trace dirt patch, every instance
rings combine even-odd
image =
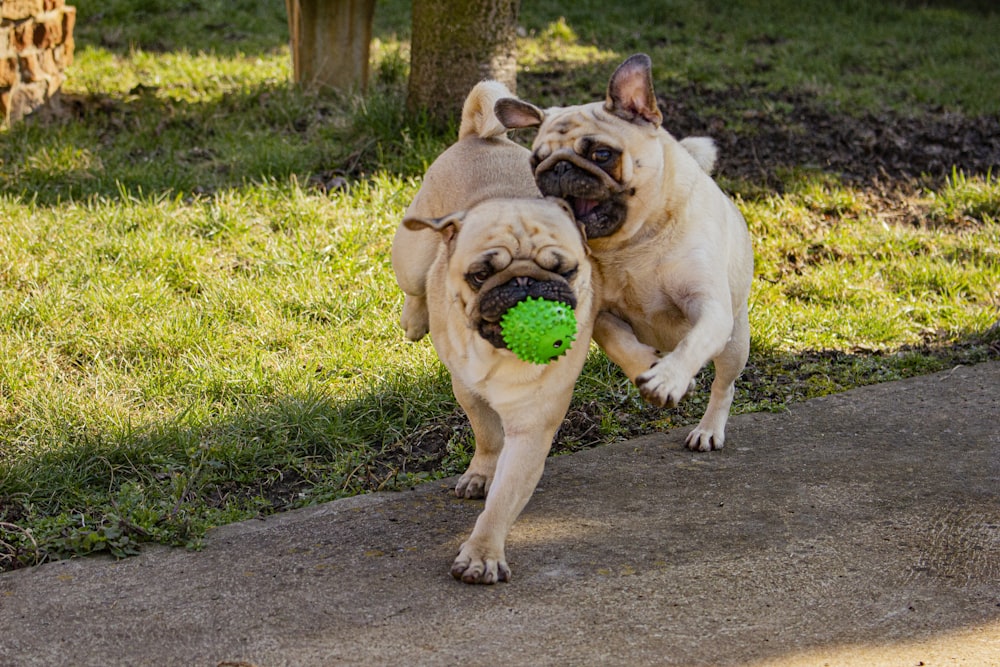
[[[814,95],[786,92],[776,94],[751,86],[716,91],[693,87],[670,91],[659,99],[665,128],[676,136],[709,135],[720,145],[718,173],[728,178],[741,179],[782,192],[782,173],[790,169],[813,169],[833,173],[858,186],[876,185],[884,189],[886,182],[920,183],[927,186],[939,185],[956,168],[970,175],[1000,174],[1000,115],[973,117],[934,108],[915,109],[909,116],[893,112],[868,112],[858,115],[830,112]]]

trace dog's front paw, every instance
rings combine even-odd
[[[510,580],[511,572],[507,564],[502,550],[497,554],[487,553],[466,543],[462,547],[451,568],[451,574],[456,579],[471,584],[482,584],[491,585],[500,581],[506,582]]]
[[[647,371],[636,377],[636,385],[642,397],[650,403],[659,407],[675,407],[686,393],[694,387],[694,382],[693,378],[682,373],[674,366],[669,355],[660,359]]]
[[[719,450],[723,448],[725,443],[725,429],[728,416],[728,410],[731,403],[732,387],[729,387],[724,393],[725,398],[720,401],[714,392],[705,414],[699,423],[688,435],[686,439],[686,446],[690,449],[696,451],[704,451]]]

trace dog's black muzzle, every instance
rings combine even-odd
[[[479,304],[480,321],[478,327],[480,335],[495,347],[502,349],[508,348],[502,337],[500,321],[505,313],[514,306],[529,297],[546,299],[563,303],[575,309],[577,300],[569,284],[559,280],[539,280],[526,276],[518,276],[480,295]]]
[[[604,237],[613,234],[624,224],[627,216],[627,197],[619,187],[609,188],[607,175],[591,165],[589,169],[583,168],[567,159],[542,164],[535,174],[537,186],[543,195],[563,198],[573,210],[576,220],[584,226],[588,239]]]

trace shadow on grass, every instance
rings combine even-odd
[[[63,446],[44,453],[43,460],[19,461],[0,485],[0,570],[89,553],[109,553],[121,557],[137,553],[144,542],[197,547],[207,527],[373,491],[396,491],[463,471],[475,446],[467,420],[451,397],[445,372],[417,381],[399,379],[379,387],[357,400],[338,401],[321,389],[290,396],[253,398],[233,416],[193,426],[178,421],[149,425],[130,433],[102,433],[79,428]],[[1000,359],[1000,329],[955,340],[882,351],[815,350],[794,354],[755,350],[738,384],[734,414],[764,411],[780,412],[792,403],[857,387]],[[698,376],[699,387],[675,409],[658,409],[643,403],[625,377],[596,351],[584,369],[572,404],[554,443],[553,456],[696,423],[707,405],[710,370]]]
[[[337,96],[313,97],[285,84],[242,91],[210,102],[190,103],[163,98],[150,88],[121,99],[104,96],[63,96],[60,113],[32,116],[15,132],[0,137],[0,159],[5,165],[5,174],[0,179],[0,193],[31,199],[41,206],[100,197],[115,199],[123,195],[210,195],[218,190],[240,188],[251,184],[300,177],[303,183],[314,175],[335,172],[361,179],[378,160],[372,153],[379,150],[388,162],[397,157],[396,171],[418,173],[424,162],[408,164],[400,134],[406,123],[399,101],[389,94],[371,101],[359,119],[344,124],[343,118],[352,118],[352,100]],[[394,130],[391,141],[372,133]]]
[[[904,4],[909,7],[918,8],[931,7],[952,9],[954,10],[985,15],[989,15],[997,13],[998,9],[996,3],[992,0],[905,0]]]
[[[417,380],[391,379],[355,400],[339,400],[322,387],[308,387],[295,394],[279,396],[247,395],[224,416],[189,419],[185,411],[166,420],[121,430],[81,423],[67,426],[61,442],[48,444],[35,455],[20,452],[16,458],[0,450],[0,570],[78,555],[106,552],[118,557],[136,554],[143,542],[196,547],[207,527],[376,490],[401,488],[435,475],[450,474],[451,459],[465,460],[463,444],[456,441],[454,454],[450,442],[463,434],[459,421],[465,421],[450,398],[448,378],[442,374]]]
[[[206,102],[182,102],[166,98],[153,89],[143,89],[122,99],[100,96],[65,97],[60,114],[34,117],[15,132],[0,135],[0,159],[6,167],[0,178],[0,194],[19,196],[45,206],[92,197],[203,195],[256,183],[294,179],[323,188],[330,182],[351,183],[378,171],[414,178],[454,139],[454,127],[442,133],[425,121],[405,114],[403,86],[397,84],[377,86],[365,100],[306,94],[290,85],[266,85]],[[749,198],[782,192],[789,172],[800,170],[829,174],[856,187],[872,189],[938,187],[957,169],[969,176],[986,176],[1000,170],[1000,115],[972,117],[930,109],[905,116],[889,112],[846,115],[825,109],[814,94],[787,92],[778,96],[752,84],[724,90],[692,85],[660,95],[665,127],[676,136],[709,135],[721,148],[717,175]],[[546,74],[527,73],[522,79],[522,94],[530,99],[554,84]],[[530,133],[515,138],[529,142]]]
[[[223,56],[247,55],[252,57],[272,52],[289,44],[289,35],[285,2],[273,0],[200,0],[180,2],[173,0],[75,0],[72,4],[77,7],[78,16],[74,32],[77,47],[90,46],[98,47],[119,55],[126,55],[135,50],[157,53],[178,52],[210,52]],[[410,0],[378,0],[372,29],[374,38],[383,40],[398,34],[408,34],[410,29]]]

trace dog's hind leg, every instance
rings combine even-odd
[[[750,337],[747,306],[744,306],[736,316],[731,338],[721,353],[713,359],[715,375],[711,388],[710,400],[705,413],[699,423],[687,436],[686,444],[689,449],[703,451],[723,448],[725,440],[725,429],[735,392],[735,382],[745,367],[749,354]]]
[[[397,281],[405,296],[404,303],[400,319],[400,326],[405,330],[407,339],[417,341],[429,332],[429,319],[426,284],[427,276],[441,244],[439,235],[427,229],[412,230],[402,224],[398,227],[392,246],[392,262]]]
[[[420,295],[406,294],[400,319],[400,326],[405,330],[407,338],[412,341],[420,340],[429,330],[429,315],[426,296]]]

